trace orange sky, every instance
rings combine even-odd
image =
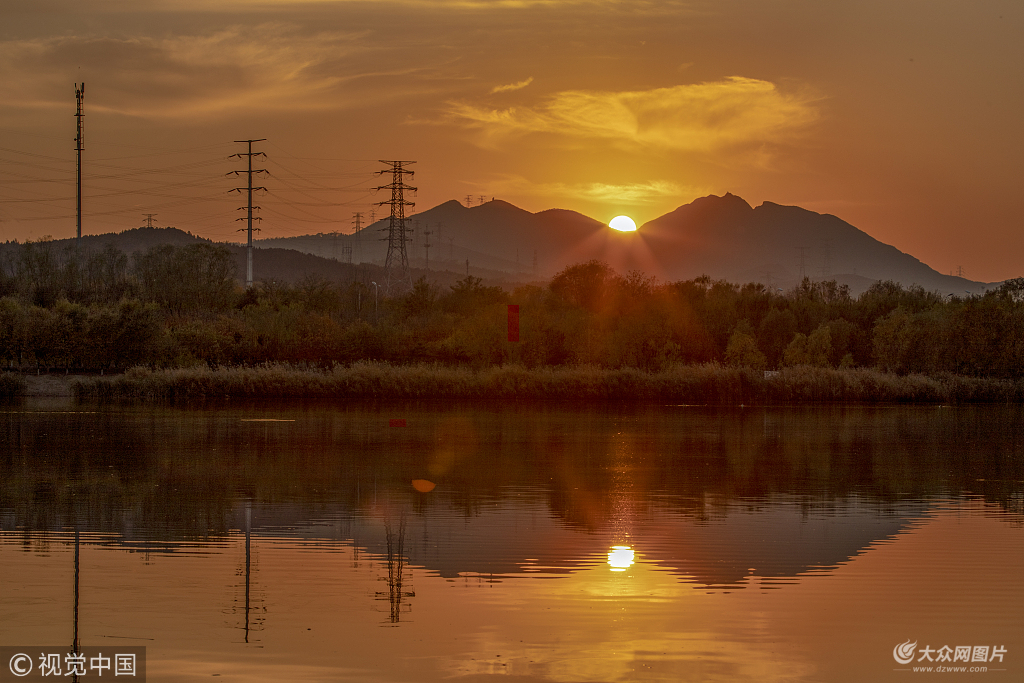
[[[732,191],[755,205],[766,200],[833,213],[945,273],[960,267],[970,279],[994,281],[1023,275],[1024,236],[1016,197],[1024,154],[1018,114],[1024,107],[1024,62],[1018,44],[1024,29],[1024,6],[1010,0],[897,2],[557,0],[263,0],[38,0],[0,8],[0,240],[74,235],[74,82],[86,81],[85,234],[136,228],[152,212],[157,225],[172,225],[218,240],[237,239],[239,195],[231,195],[234,139],[265,138],[268,196],[261,197],[263,238],[350,229],[353,211],[370,212],[379,159],[416,159],[417,210],[453,198],[497,196],[531,211],[569,207],[601,220],[626,212],[642,223],[702,195]]]

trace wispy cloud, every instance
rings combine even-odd
[[[505,195],[525,195],[564,200],[578,200],[600,204],[640,206],[663,204],[667,198],[681,203],[710,192],[710,188],[684,186],[672,181],[658,180],[622,184],[595,182],[573,183],[561,183],[557,182],[537,183],[519,176],[509,176],[499,180],[489,182],[485,185],[491,193]]]
[[[112,111],[131,116],[154,118],[215,116],[254,108],[262,112],[330,110],[372,105],[397,96],[438,89],[425,75],[431,68],[421,63],[400,65],[396,60],[375,60],[380,49],[362,34],[332,31],[310,32],[288,24],[270,23],[248,27],[234,26],[206,34],[129,38],[64,36],[0,42],[0,78],[19,98],[3,103],[8,106],[35,107],[66,106],[66,99],[50,102],[54,92],[64,96],[69,75],[90,81],[95,93],[90,102],[91,109]],[[88,74],[103,74],[102,80],[89,78]]]
[[[574,8],[620,8],[633,14],[643,12],[663,14],[667,11],[691,10],[690,0],[373,0],[380,4],[403,5],[413,7],[478,10],[538,8],[543,9]],[[281,7],[329,5],[367,4],[367,0],[257,0],[163,0],[153,0],[152,6],[178,10],[184,6],[194,10],[220,11],[226,8]]]
[[[490,94],[495,94],[504,92],[508,92],[520,90],[530,85],[533,81],[533,77],[528,77],[527,79],[514,83],[506,85],[499,85],[491,89]]]
[[[495,109],[463,102],[450,103],[448,113],[455,121],[482,132],[486,142],[493,144],[508,136],[538,133],[577,138],[602,139],[615,143],[656,149],[711,151],[739,145],[776,141],[801,129],[817,120],[816,95],[806,93],[784,93],[772,82],[742,77],[732,77],[721,81],[635,91],[567,91],[555,94],[536,106]]]

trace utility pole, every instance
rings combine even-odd
[[[350,246],[350,252],[358,253],[357,258],[362,259],[363,257],[361,250],[361,233],[363,229],[362,222],[363,216],[363,212],[354,212],[353,219],[355,244]],[[374,214],[371,211],[371,216]]]
[[[390,206],[390,217],[389,226],[381,231],[387,231],[388,236],[382,239],[388,241],[388,249],[385,265],[385,293],[390,296],[401,289],[403,293],[412,287],[408,264],[405,207],[412,207],[415,203],[404,200],[404,193],[407,189],[416,192],[417,188],[404,184],[404,176],[413,176],[414,172],[404,167],[415,161],[393,161],[381,160],[380,162],[389,166],[389,169],[378,171],[377,175],[392,174],[392,180],[390,184],[378,187],[377,190],[391,189],[391,200],[377,202],[379,206]]]
[[[82,227],[82,153],[84,145],[84,130],[83,126],[84,108],[84,82],[79,85],[76,82],[75,87],[77,106],[76,116],[77,124],[76,146],[77,162],[77,199],[76,246],[80,252],[81,247]]]
[[[261,190],[266,191],[266,187],[253,187],[253,173],[265,173],[267,169],[253,169],[252,160],[254,156],[266,156],[264,152],[252,152],[252,143],[264,141],[267,139],[250,139],[248,140],[236,140],[235,143],[244,143],[248,145],[247,153],[231,154],[231,158],[236,158],[246,157],[248,167],[246,171],[231,171],[228,175],[234,174],[239,175],[243,173],[247,174],[247,188],[234,188],[230,191],[247,191],[247,207],[239,207],[247,209],[247,217],[235,220],[247,220],[247,227],[238,231],[247,230],[247,255],[246,288],[251,288],[253,283],[252,251],[253,247],[252,233],[253,229],[253,209],[261,209],[257,206],[253,207],[253,192]],[[259,216],[254,220],[261,221]]]
[[[424,231],[425,241],[424,247],[425,249],[425,269],[429,271],[429,250],[432,245],[430,243],[430,235],[434,233],[429,230],[429,223]]]
[[[801,246],[796,248],[799,253],[799,265],[800,281],[802,282],[806,275],[805,263],[805,259],[807,247]]]

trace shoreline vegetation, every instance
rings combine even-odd
[[[62,251],[43,239],[0,249],[0,360],[8,371],[0,382],[0,395],[41,395],[42,381],[19,373],[65,371],[61,390],[86,398],[190,399],[207,397],[404,398],[607,400],[648,400],[721,405],[816,402],[1024,402],[1024,277],[1007,281],[981,295],[947,296],[894,282],[876,282],[857,297],[836,280],[804,280],[786,293],[759,283],[736,284],[706,277],[663,283],[636,270],[621,276],[600,260],[570,265],[547,281],[498,287],[468,275],[445,288],[423,277],[401,291],[379,292],[375,281],[332,281],[308,275],[297,282],[261,281],[246,289],[237,281],[230,252],[216,244],[158,245],[130,256],[111,247],[99,252]]]
[[[74,377],[70,384],[75,397],[82,400],[118,401],[125,400],[173,401],[228,398],[387,399],[457,399],[643,401],[677,401],[682,403],[720,405],[758,405],[796,403],[928,403],[1021,402],[1024,398],[1024,382],[950,375],[935,377],[893,374],[865,368],[837,369],[802,366],[789,367],[768,375],[752,369],[711,364],[670,366],[657,371],[576,366],[531,369],[517,364],[477,369],[431,365],[395,365],[373,362],[359,362],[347,367],[338,366],[330,370],[302,369],[280,364],[250,367],[152,369],[136,367],[121,375],[102,377]]]

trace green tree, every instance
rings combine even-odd
[[[617,276],[609,265],[600,261],[592,260],[587,262],[568,266],[553,278],[549,286],[551,292],[566,302],[593,312],[598,312]]]
[[[826,325],[820,325],[809,337],[797,332],[790,344],[785,349],[783,360],[785,366],[808,365],[818,367],[829,367],[830,363],[829,359],[832,349],[830,328]]]
[[[751,334],[738,330],[731,335],[725,354],[725,360],[728,365],[739,367],[749,367],[759,371],[767,368],[767,360],[765,356],[758,348],[756,340]]]

